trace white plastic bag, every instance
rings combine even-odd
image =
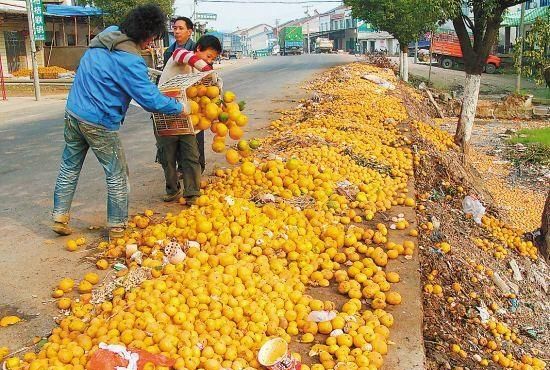
[[[308,321],[319,322],[331,321],[333,319],[337,316],[337,312],[333,311],[328,311],[322,310],[324,311],[311,311],[307,319]]]
[[[481,224],[481,220],[485,213],[486,209],[479,200],[471,196],[466,196],[462,202],[463,210],[464,214],[472,214],[473,218],[476,223]]]

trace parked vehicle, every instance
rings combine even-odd
[[[272,51],[272,55],[279,55],[280,51],[280,49],[279,45],[274,45]]]
[[[299,55],[303,53],[303,35],[301,26],[289,26],[283,28],[279,30],[279,39],[280,55]]]
[[[441,67],[448,69],[452,68],[459,64],[463,64],[463,56],[460,44],[456,35],[452,35],[442,34],[440,35],[435,35],[432,41],[432,46],[431,44],[433,58],[436,59]],[[495,73],[501,64],[501,58],[491,54],[487,59],[485,67],[485,72],[490,74]]]
[[[318,53],[328,53],[332,52],[333,48],[333,40],[331,40],[327,38],[317,38],[315,41],[315,52]]]

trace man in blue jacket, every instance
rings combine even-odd
[[[72,231],[68,225],[70,209],[83,163],[88,149],[92,150],[105,171],[107,187],[107,224],[110,238],[122,237],[128,220],[129,187],[128,169],[122,145],[118,133],[132,98],[147,111],[169,114],[180,114],[183,110],[182,104],[176,100],[162,95],[156,86],[149,80],[147,67],[140,53],[154,40],[164,33],[166,16],[158,6],[152,4],[137,7],[131,10],[119,27],[113,26],[106,29],[91,41],[89,48],[81,59],[66,105],[64,136],[65,144],[54,192],[54,202],[52,230],[61,235],[69,235]]]

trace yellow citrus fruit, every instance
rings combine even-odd
[[[225,149],[226,147],[224,142],[219,140],[214,140],[212,144],[212,150],[217,153],[222,153]]]
[[[243,136],[244,132],[239,126],[233,126],[229,131],[229,136],[234,140],[238,140]]]
[[[252,176],[255,172],[256,168],[253,163],[246,161],[244,161],[241,167],[242,173],[248,176]]]
[[[245,140],[240,140],[237,145],[238,150],[244,152],[250,150],[250,148],[247,141]]]
[[[198,90],[196,86],[189,86],[191,87],[187,88],[186,93],[187,97],[191,98],[195,98],[198,94]]]
[[[79,293],[90,293],[93,288],[93,286],[90,282],[86,280],[82,280],[79,285],[78,288]]]
[[[194,101],[190,100],[192,101],[189,101],[192,115],[193,114],[195,114],[199,113],[200,109],[200,107],[198,103]]]
[[[72,301],[70,298],[62,298],[57,301],[57,305],[59,309],[67,309],[71,307]]]
[[[66,249],[69,251],[76,251],[78,249],[78,245],[77,245],[76,241],[71,239],[72,240],[68,240],[66,244]]]
[[[73,280],[69,278],[63,278],[58,284],[58,288],[64,291],[64,292],[68,292],[72,290],[74,286],[74,280]]]
[[[240,157],[238,152],[237,151],[233,149],[230,149],[226,151],[226,161],[230,164],[234,165],[234,164],[238,163]]]
[[[228,129],[226,125],[222,123],[218,123],[216,126],[216,134],[219,136],[224,137],[227,135],[228,131]]]
[[[204,113],[206,117],[207,118],[211,121],[217,119],[218,117],[218,107],[216,104],[212,103],[208,103],[204,109]]]
[[[101,270],[106,270],[109,266],[109,265],[108,261],[104,259],[101,259],[96,262],[96,267]]]
[[[400,304],[402,299],[400,294],[397,292],[388,292],[386,295],[386,301],[387,303],[392,305],[396,305]]]
[[[194,129],[199,130],[206,130],[211,127],[211,122],[208,118],[200,116],[198,124],[194,125]]]
[[[199,124],[200,120],[200,116],[197,114],[192,114],[188,116],[194,128],[196,128],[197,124]]]
[[[208,87],[207,88],[206,95],[210,98],[212,99],[218,97],[220,94],[219,88],[216,86],[210,86]]]
[[[206,86],[205,86],[201,84],[195,86],[197,93],[197,95],[195,96],[202,97],[205,95],[206,95],[207,90]]]
[[[248,122],[248,117],[245,115],[241,113],[236,119],[235,121],[238,126],[241,127],[246,126]]]
[[[89,282],[93,285],[96,285],[99,281],[99,277],[96,273],[90,272],[84,276],[84,279]]]
[[[236,95],[231,91],[225,91],[223,95],[223,101],[226,103],[230,103],[234,101],[236,97]]]

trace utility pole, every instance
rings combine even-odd
[[[196,22],[196,14],[197,0],[193,0],[192,13],[191,18],[195,29],[193,33],[193,38],[196,43],[197,40],[197,27],[198,29]]]
[[[521,88],[521,84],[522,62],[523,57],[524,35],[524,21],[526,5],[524,1],[521,5],[521,10],[519,30],[520,36],[519,34],[520,40],[520,45],[517,76],[516,87],[516,94],[520,94]]]
[[[41,98],[38,69],[36,57],[36,48],[34,36],[33,15],[33,8],[30,0],[26,0],[27,14],[28,20],[29,32],[31,51],[31,56],[33,73],[34,81],[34,86],[35,98],[38,102]]]
[[[306,25],[307,32],[306,30],[307,38],[307,52],[309,55],[310,51],[310,44],[309,25],[309,16],[310,18],[309,12],[309,8],[314,7],[311,5],[304,5],[303,8],[306,8],[305,13],[308,18],[307,21],[307,27]]]

